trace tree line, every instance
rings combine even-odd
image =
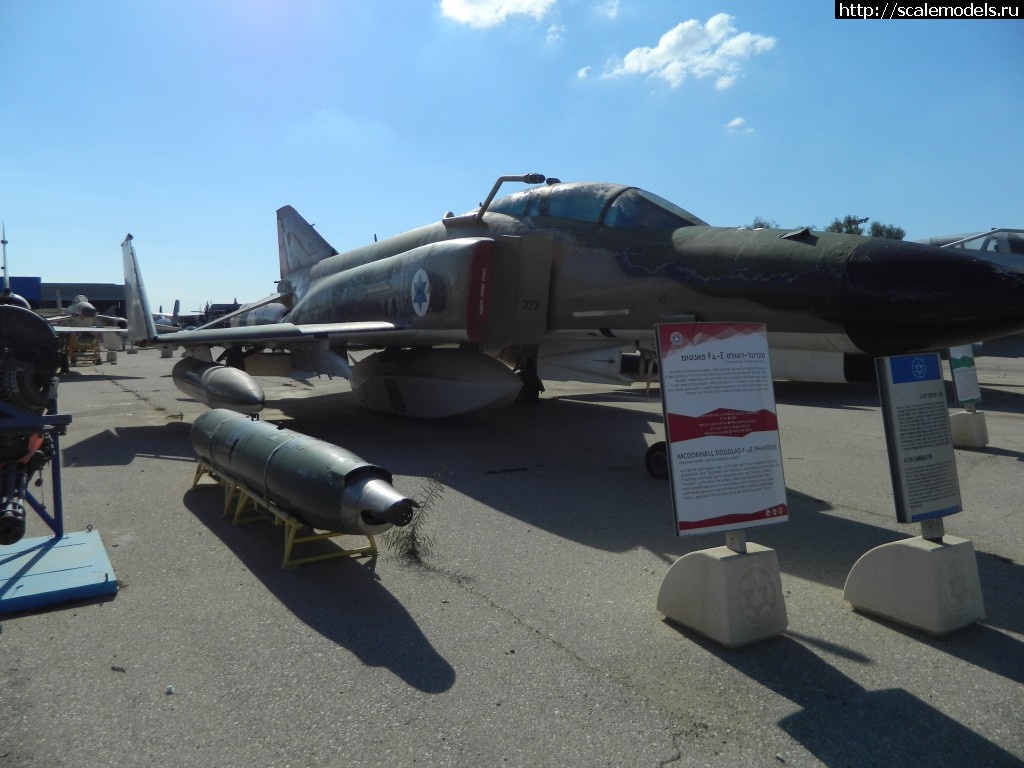
[[[869,217],[860,217],[853,215],[847,215],[841,219],[836,217],[823,231],[848,234],[865,235],[864,225],[868,223]],[[902,240],[906,234],[903,228],[893,225],[872,221],[867,230],[868,237],[882,237],[897,240]],[[782,229],[776,222],[757,216],[749,227],[753,229],[762,228]],[[808,226],[809,229],[819,229],[814,226]]]

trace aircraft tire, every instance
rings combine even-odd
[[[648,473],[652,478],[668,480],[669,475],[669,470],[667,452],[667,443],[664,441],[659,441],[650,446],[647,451],[645,457],[645,465]]]

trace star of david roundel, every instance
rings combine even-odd
[[[779,598],[773,577],[767,570],[759,566],[751,566],[740,577],[736,583],[734,597],[737,610],[741,619],[750,626],[756,627],[767,623],[775,614]]]
[[[415,273],[411,287],[411,298],[413,307],[417,316],[422,317],[426,314],[429,309],[430,303],[430,284],[428,276],[424,269],[420,269]]]

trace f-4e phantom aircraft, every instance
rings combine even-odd
[[[821,381],[846,381],[852,360],[972,343],[1024,328],[1024,275],[952,250],[892,240],[812,231],[714,227],[666,200],[636,187],[604,183],[562,183],[539,174],[499,177],[480,208],[341,254],[288,205],[277,211],[280,272],[279,292],[225,317],[230,325],[156,335],[130,234],[123,243],[130,330],[138,344],[182,345],[188,352],[172,373],[180,389],[206,404],[253,413],[263,406],[263,393],[242,369],[248,356],[269,351],[287,359],[293,369],[346,376],[361,403],[371,410],[420,417],[441,417],[509,404],[518,396],[536,397],[543,378],[619,382],[620,350],[629,345],[652,350],[654,324],[679,321],[762,322],[767,325],[774,377]],[[497,191],[506,181],[537,185],[496,200]],[[224,347],[229,366],[215,364],[212,347]],[[362,349],[379,350],[353,364],[349,353]]]

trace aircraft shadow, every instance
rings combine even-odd
[[[366,666],[385,667],[409,685],[426,693],[443,693],[455,684],[455,670],[434,648],[402,604],[381,582],[375,572],[376,558],[360,559],[345,558],[310,564],[288,571],[281,569],[282,529],[261,522],[249,527],[236,527],[221,515],[223,495],[220,486],[209,484],[187,491],[183,498],[184,505],[254,574],[279,601],[310,628],[348,650]],[[322,546],[328,549],[337,545],[325,541]]]
[[[1018,335],[1014,336],[1008,336],[983,342],[981,357],[1007,358],[1019,358],[1024,356],[1024,336]]]
[[[380,416],[358,408],[349,392],[274,403],[286,414],[281,425],[339,445],[401,477],[444,477],[445,484],[501,513],[559,537],[607,552],[625,552],[641,546],[669,564],[686,552],[722,545],[721,534],[683,538],[674,536],[668,483],[650,478],[642,465],[646,444],[660,438],[660,415],[568,399],[456,419],[425,421]],[[330,567],[285,573],[279,571],[279,537],[235,537],[235,529],[219,518],[219,494],[197,491],[186,496],[186,503],[301,619],[371,663],[387,663],[414,686],[431,691],[452,681],[444,662],[421,650],[416,665],[427,664],[419,673],[399,659],[408,648],[382,662],[382,649],[408,642],[414,647],[426,642],[417,628],[409,641],[399,639],[415,628],[405,611],[362,564],[339,562]],[[841,590],[856,559],[874,547],[911,535],[838,516],[826,502],[788,488],[790,522],[753,529],[750,539],[776,550],[783,573]],[[976,554],[987,616],[983,624],[939,641],[913,631],[913,636],[967,662],[1024,684],[1022,645],[997,629],[1024,634],[1024,618],[1017,600],[1024,567],[981,551]],[[107,430],[63,451],[64,466],[128,465],[140,453],[191,462],[194,458],[188,435],[190,423],[174,422],[162,425]],[[444,500],[432,511],[426,534],[459,524],[445,519]],[[337,602],[339,593],[346,595],[336,614],[322,616],[322,605]],[[415,489],[399,488],[415,496]]]
[[[851,409],[861,410],[878,408],[880,404],[877,386],[873,383],[829,383],[776,380],[773,385],[776,400],[779,404],[808,406],[842,410]]]
[[[116,374],[111,371],[98,369],[87,372],[80,371],[73,368],[70,372],[59,376],[58,397],[60,388],[66,385],[70,386],[79,383],[87,383],[94,380],[98,377],[113,381],[128,380],[139,380],[147,378],[142,376]]]
[[[143,456],[190,462],[196,461],[189,438],[190,423],[173,420],[164,425],[113,428],[93,435],[61,450],[61,463],[65,467],[128,466],[136,457]]]
[[[1020,766],[1020,759],[903,689],[866,690],[792,637],[784,636],[757,643],[757,653],[748,653],[743,649],[726,649],[708,640],[676,627],[707,651],[747,676],[799,706],[801,710],[780,720],[779,726],[827,766],[959,765]]]
[[[608,552],[624,552],[642,546],[669,564],[686,552],[722,545],[722,534],[680,538],[675,536],[668,483],[648,477],[642,460],[648,443],[661,439],[661,415],[566,398],[455,419],[427,421],[381,416],[359,409],[348,393],[274,404],[288,416],[281,425],[339,445],[399,476],[427,477],[446,476],[446,484],[505,515],[562,538]],[[877,546],[913,535],[835,515],[829,503],[787,488],[790,522],[751,529],[750,539],[776,550],[782,572],[842,590],[851,568],[862,555]],[[1024,567],[982,552],[977,553],[988,625],[1024,633],[1024,619],[1017,600]],[[432,515],[431,526],[445,525],[443,502]],[[998,666],[998,657],[988,663]]]

